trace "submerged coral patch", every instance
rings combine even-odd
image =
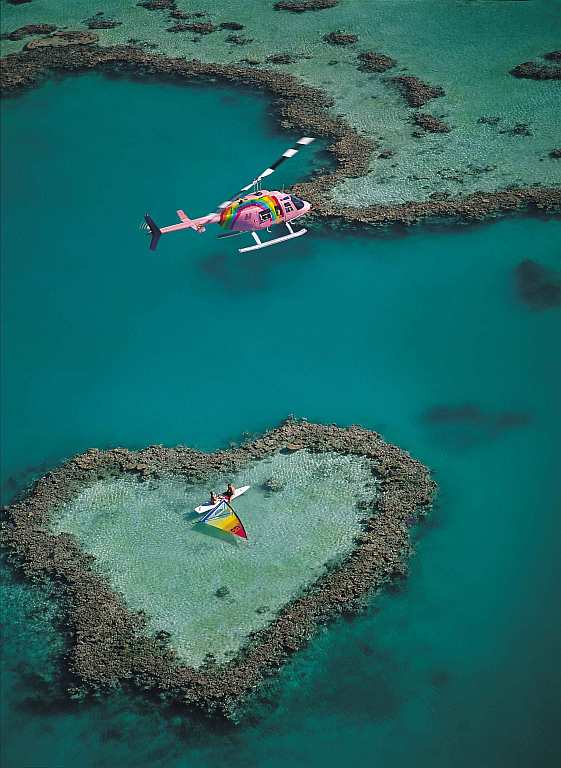
[[[275,10],[284,10],[296,13],[302,13],[308,11],[314,11],[332,8],[338,5],[338,0],[280,0],[273,5]]]
[[[414,76],[396,76],[388,80],[389,84],[394,84],[399,89],[409,106],[417,108],[422,106],[430,100],[444,96],[445,92],[443,88],[439,86],[434,86],[427,83]]]
[[[530,307],[538,310],[551,308],[561,305],[561,274],[532,260],[528,259],[521,262],[516,269],[516,281],[520,298]]]
[[[36,35],[45,35],[54,32],[57,28],[55,25],[43,23],[31,24],[25,25],[16,29],[11,32],[3,34],[1,38],[13,41],[18,41],[27,36]]]
[[[379,73],[383,72],[397,65],[397,61],[390,56],[372,51],[360,53],[358,56],[360,63],[358,67],[359,71]]]
[[[69,649],[69,670],[78,681],[73,695],[131,680],[143,689],[157,691],[161,696],[226,712],[309,639],[318,625],[339,613],[357,610],[365,593],[404,572],[409,546],[409,523],[430,503],[435,488],[427,470],[398,447],[385,443],[377,434],[354,426],[346,429],[289,420],[278,428],[238,448],[208,454],[186,448],[151,447],[138,452],[123,449],[89,450],[44,476],[23,499],[7,508],[1,536],[13,563],[31,580],[52,579],[64,593]],[[335,516],[329,519],[335,539],[314,558],[312,570],[287,590],[282,601],[269,589],[253,599],[250,634],[241,638],[218,660],[210,653],[198,668],[186,665],[185,656],[177,653],[177,628],[162,627],[161,617],[148,616],[143,605],[132,600],[130,586],[114,585],[107,559],[104,565],[91,542],[101,542],[101,550],[119,545],[119,525],[112,540],[113,515],[127,518],[127,531],[147,520],[147,511],[139,510],[139,498],[150,508],[149,496],[165,486],[168,490],[161,519],[173,518],[178,537],[189,534],[183,519],[187,485],[206,486],[220,478],[257,474],[255,486],[266,486],[259,506],[264,518],[250,521],[250,530],[256,531],[256,548],[245,551],[244,558],[259,557],[258,537],[263,535],[263,546],[267,546],[265,516],[294,495],[295,468],[301,467],[301,459],[317,477],[310,487],[326,491],[326,501],[317,504],[328,514],[329,502],[347,519],[338,528]],[[212,611],[242,610],[243,568],[237,578],[221,577],[218,565],[208,575],[208,601]],[[298,517],[307,514],[299,503],[290,507],[294,536],[298,533]],[[293,554],[288,546],[277,562],[279,578]],[[158,559],[158,544],[139,549],[141,558]],[[185,557],[183,572],[186,583],[195,564]],[[297,544],[306,560],[307,537],[300,536]],[[99,505],[91,501],[100,488],[104,489]],[[149,589],[150,568],[142,588]],[[130,559],[122,562],[122,568],[131,568]],[[221,550],[224,557],[239,550]],[[254,582],[260,565],[254,564]],[[152,532],[159,530],[152,519]],[[67,532],[74,527],[78,537]],[[215,545],[210,538],[203,546]]]
[[[510,430],[528,425],[530,417],[526,412],[508,411],[489,412],[474,404],[466,403],[458,405],[443,405],[430,407],[423,415],[423,421],[433,430],[435,439],[451,448],[464,450],[497,437]]]

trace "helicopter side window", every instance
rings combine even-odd
[[[297,210],[301,210],[304,206],[304,202],[299,198],[292,195],[291,199],[294,205]]]
[[[263,222],[270,220],[271,220],[271,213],[267,211],[264,211],[260,213],[260,220]]]

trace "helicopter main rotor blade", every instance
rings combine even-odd
[[[262,179],[274,173],[280,165],[288,159],[294,157],[302,147],[310,144],[316,139],[312,137],[301,137],[292,147],[287,149],[279,158],[251,182],[242,188],[231,198],[221,203],[218,207],[216,213],[220,212],[229,205],[236,199],[251,189],[255,185],[259,183]]]

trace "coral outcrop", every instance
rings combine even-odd
[[[369,51],[358,54],[359,63],[358,68],[361,71],[378,73],[383,72],[397,65],[397,61],[390,56],[372,51]]]

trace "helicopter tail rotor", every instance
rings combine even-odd
[[[162,233],[160,229],[149,215],[150,214],[145,214],[144,218],[145,222],[144,229],[151,234],[150,250],[155,251],[160,237]]]

